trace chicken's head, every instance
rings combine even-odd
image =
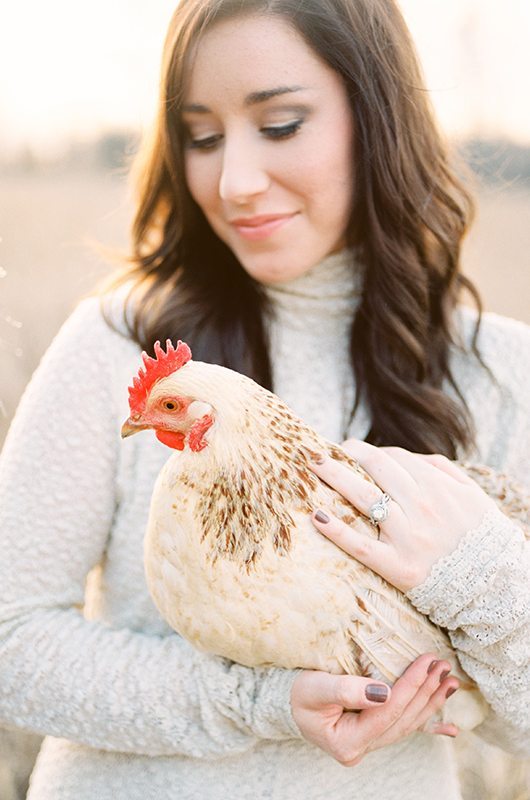
[[[168,339],[165,352],[158,341],[155,346],[155,358],[149,357],[145,352],[142,354],[143,364],[129,389],[129,405],[131,413],[121,430],[122,439],[142,430],[152,428],[161,442],[174,449],[181,450],[188,444],[191,450],[198,452],[208,445],[205,434],[215,421],[212,406],[194,396],[186,385],[185,376],[180,374],[191,359],[191,349],[184,343],[179,341],[176,349]]]

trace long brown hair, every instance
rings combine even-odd
[[[353,160],[355,172],[352,211],[346,236],[366,267],[362,299],[352,328],[351,357],[357,388],[356,405],[364,398],[373,419],[367,440],[378,445],[397,445],[421,452],[440,452],[454,458],[459,447],[466,449],[474,441],[471,418],[450,372],[449,355],[453,342],[452,315],[462,287],[470,291],[480,311],[480,301],[474,286],[459,272],[460,246],[472,214],[472,200],[449,165],[447,149],[437,129],[409,32],[394,0],[181,0],[170,23],[163,55],[160,107],[154,130],[138,155],[135,171],[139,197],[133,228],[132,267],[125,278],[133,283],[129,298],[128,328],[131,337],[149,352],[155,339],[185,339],[198,359],[221,364],[247,374],[268,388],[273,388],[264,319],[268,309],[264,293],[213,231],[187,189],[183,165],[184,136],[180,113],[190,51],[202,33],[217,21],[245,13],[278,15],[296,28],[311,48],[343,78],[350,100],[355,130]],[[454,387],[458,401],[445,394],[443,384]]]

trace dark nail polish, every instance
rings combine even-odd
[[[439,660],[433,660],[427,669],[427,673],[431,673],[432,671],[439,662]]]
[[[453,687],[452,687],[447,691],[446,695],[446,699],[450,697],[452,695],[457,691],[457,688]]]
[[[446,670],[440,674],[440,683],[446,678],[449,676],[450,672],[450,670]]]
[[[318,510],[315,515],[315,519],[319,522],[323,524],[329,523],[330,519],[330,518],[327,514],[320,510]]]
[[[365,694],[368,700],[375,702],[381,703],[385,702],[388,697],[389,692],[388,687],[381,685],[369,684],[365,690]]]

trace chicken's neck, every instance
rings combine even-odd
[[[240,559],[250,568],[258,560],[267,539],[281,555],[287,554],[291,548],[292,514],[296,511],[309,514],[313,509],[318,482],[313,472],[306,466],[311,454],[326,449],[329,453],[332,446],[305,424],[276,396],[254,384],[250,393],[246,393],[247,385],[230,408],[231,419],[219,418],[210,433],[208,447],[199,453],[185,455],[181,465],[180,480],[205,488],[198,511],[204,541],[218,556]]]

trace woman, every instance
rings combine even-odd
[[[29,798],[270,798],[315,797],[456,798],[460,796],[448,737],[420,732],[459,684],[430,653],[419,658],[391,689],[366,678],[269,669],[253,670],[196,652],[166,628],[149,599],[143,576],[142,541],[151,490],[168,450],[149,437],[119,444],[120,423],[126,415],[126,387],[137,368],[139,348],[166,336],[188,340],[196,358],[224,363],[269,385],[330,440],[357,437],[347,445],[367,464],[391,499],[377,552],[361,552],[357,541],[322,510],[315,510],[315,525],[405,590],[423,611],[451,629],[464,666],[477,681],[493,709],[480,732],[521,753],[528,724],[525,631],[528,620],[522,532],[492,507],[488,497],[439,456],[421,459],[409,450],[451,457],[466,452],[526,478],[530,437],[522,401],[529,383],[528,328],[506,320],[484,320],[478,339],[476,315],[454,311],[459,288],[466,285],[458,266],[459,245],[467,224],[470,201],[450,170],[423,93],[407,31],[392,0],[256,1],[182,0],[172,20],[165,47],[160,118],[138,166],[140,197],[134,228],[134,265],[123,287],[105,295],[103,316],[98,300],[86,300],[65,325],[32,381],[6,444],[2,467],[1,532],[8,565],[2,584],[0,714],[4,722],[48,734],[32,780]],[[380,495],[365,497],[325,460],[314,470],[368,511]],[[456,736],[456,727],[442,722],[429,732]]]

